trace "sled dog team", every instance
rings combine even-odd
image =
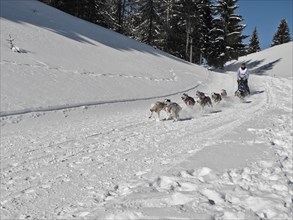
[[[211,98],[204,93],[200,91],[196,90],[196,100],[192,97],[184,93],[181,97],[186,106],[193,106],[197,103],[200,105],[202,110],[203,110],[205,106],[208,106],[213,107],[212,103],[212,99],[214,103],[219,103],[222,99],[227,97],[227,93],[225,89],[222,89],[220,93],[214,93],[216,92],[211,93]],[[153,112],[157,113],[158,117],[159,120],[160,118],[160,113],[163,109],[167,114],[167,116],[166,120],[172,119],[175,121],[177,121],[179,117],[179,113],[182,109],[180,105],[174,102],[173,101],[172,103],[170,99],[165,99],[163,102],[159,101],[152,103],[151,108],[150,107],[151,115],[148,117],[151,118],[153,114]]]

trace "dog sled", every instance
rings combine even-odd
[[[239,97],[242,101],[243,101],[246,96],[250,94],[249,89],[247,83],[247,81],[243,79],[240,79],[238,82],[238,88],[236,92],[235,90],[235,96]]]

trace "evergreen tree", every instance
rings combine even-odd
[[[93,23],[96,23],[97,17],[97,10],[96,5],[97,7],[96,0],[85,0],[81,3],[79,0],[76,7],[79,8],[79,14],[76,14],[75,16]]]
[[[213,14],[212,9],[212,5],[210,0],[197,0],[196,7],[196,17],[194,26],[194,30],[195,30],[192,36],[193,38],[193,45],[194,49],[192,54],[194,63],[201,64],[202,60],[208,56],[208,49],[210,46],[210,38],[209,36],[212,29],[212,19]]]
[[[116,5],[115,3],[116,9],[116,14],[115,12],[117,19],[116,17],[118,29],[117,31],[120,33],[123,33],[123,28],[124,28],[123,24],[124,22],[125,12],[126,0],[117,0],[115,1]]]
[[[166,31],[167,35],[166,42],[166,51],[174,55],[194,63],[200,63],[205,54],[207,54],[206,49],[208,47],[209,37],[208,37],[212,22],[211,4],[211,0],[170,0],[168,1],[172,6],[168,12],[169,16],[165,16],[168,18],[166,22],[164,22],[168,27]]]
[[[249,54],[253,53],[258,52],[261,50],[259,44],[259,42],[257,30],[258,29],[254,28],[251,38],[248,45],[247,53]]]
[[[197,11],[196,4],[196,0],[182,0],[177,2],[176,7],[177,16],[179,17],[178,25],[184,35],[183,35],[181,40],[184,41],[185,38],[185,40],[184,47],[185,45],[184,58],[189,61],[192,62],[193,46],[193,39],[196,31],[196,20],[197,16],[196,15]]]
[[[94,23],[95,23],[107,28],[111,28],[115,25],[113,25],[113,21],[114,19],[110,16],[112,16],[110,12],[111,1],[95,0],[82,0],[84,1],[76,0],[41,0],[41,1],[46,3],[63,11],[72,15],[88,21]]]
[[[207,60],[209,65],[216,67],[223,68],[225,63],[230,60],[234,59],[238,59],[239,55],[245,50],[245,46],[242,41],[244,39],[248,37],[241,34],[242,31],[245,27],[245,25],[239,23],[243,20],[241,15],[235,14],[235,10],[239,7],[236,4],[238,0],[219,0],[215,8],[216,16],[213,21],[213,28],[211,31],[211,44]]]
[[[138,13],[137,15],[140,23],[136,29],[136,34],[137,38],[143,42],[148,43],[146,44],[157,46],[160,39],[160,35],[162,34],[162,26],[160,18],[160,11],[161,7],[160,0],[139,0],[137,1],[138,9]]]
[[[93,4],[92,2],[94,8],[91,8],[95,14],[94,19],[94,21],[90,20],[92,22],[107,28],[113,29],[114,25],[113,23],[114,18],[113,17],[110,9],[111,7],[111,1],[96,0],[92,0],[90,0],[95,2]],[[85,10],[85,13],[88,13],[88,10]],[[81,4],[83,4],[83,1],[81,1]],[[89,0],[88,0],[86,1],[91,1]],[[88,18],[87,20],[89,20]]]
[[[135,28],[133,26],[134,21],[132,20],[135,12],[135,10],[133,10],[135,6],[135,1],[133,0],[111,0],[107,1],[110,2],[109,7],[110,18],[112,19],[111,25],[111,29],[120,33],[130,36],[132,35],[131,30],[131,28]]]
[[[213,23],[213,29],[211,30],[210,39],[210,46],[208,50],[207,61],[207,62],[209,66],[219,67],[223,67],[226,61],[225,54],[225,50],[224,31],[222,27],[224,26],[224,25],[221,18],[214,18]]]
[[[125,8],[125,12],[124,25],[123,29],[124,31],[123,33],[129,37],[138,39],[136,36],[137,32],[135,31],[138,26],[139,26],[140,22],[141,19],[138,16],[139,12],[137,2],[137,0],[128,0]]]
[[[176,56],[178,56],[178,53],[176,53],[177,49],[174,49],[178,46],[173,42],[177,41],[177,44],[180,37],[178,37],[179,31],[177,31],[175,15],[174,11],[175,7],[175,5],[178,0],[164,0],[166,1],[161,1],[160,18],[161,29],[160,38],[157,43],[159,47],[163,50]]]
[[[164,6],[163,4],[163,11],[164,15],[162,17],[167,19],[163,20],[162,20],[165,33],[164,37],[165,39],[164,44],[165,42],[164,50],[169,53],[180,58],[185,59],[186,59],[186,54],[185,50],[186,42],[186,34],[185,21],[183,13],[183,1],[181,0],[168,0]]]
[[[291,37],[288,25],[286,20],[284,19],[282,19],[275,34],[274,35],[271,46],[274,47],[272,46],[283,44],[291,41]]]

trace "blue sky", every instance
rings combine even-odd
[[[293,33],[292,15],[293,7],[292,0],[240,0],[236,3],[239,7],[236,12],[239,15],[243,16],[244,20],[242,23],[247,25],[242,33],[245,35],[251,35],[255,27],[256,27],[258,34],[261,49],[264,49],[270,47],[273,37],[279,25],[282,18],[285,18],[287,21],[291,36]],[[248,43],[250,38],[250,36],[243,42]]]

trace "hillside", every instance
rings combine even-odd
[[[293,46],[292,42],[288,42],[290,43],[283,44],[276,47],[273,47],[260,52],[255,53],[242,57],[240,57],[238,61],[233,61],[226,64],[225,71],[236,71],[240,64],[243,62],[247,63],[248,66],[253,74],[258,75],[263,75],[281,78],[287,78],[292,79],[292,62],[291,58],[293,57]]]
[[[192,88],[200,83],[207,75],[203,68],[185,62],[151,47],[111,31],[68,15],[62,12],[36,1],[1,1],[1,49],[2,89],[1,98],[2,102],[1,111],[7,114],[16,111],[20,112],[35,109],[57,108],[64,105],[75,106],[86,104],[96,104],[123,100],[144,99],[171,94],[178,91],[173,89],[176,85],[182,91]],[[15,46],[19,47],[24,53],[12,53],[8,45],[9,33],[14,39]],[[31,99],[31,94],[37,94],[37,99]]]

